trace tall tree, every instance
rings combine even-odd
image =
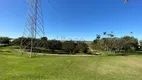
[[[75,49],[77,44],[73,41],[67,41],[63,42],[62,46],[63,50],[67,51],[65,52],[73,53]]]
[[[88,45],[84,42],[77,42],[77,47],[76,45],[75,51],[78,52],[80,51],[86,53],[88,50]]]
[[[11,39],[7,37],[0,37],[0,44],[9,44]]]
[[[55,50],[61,50],[62,48],[62,43],[60,41],[56,40],[51,40],[47,41],[47,43],[46,48],[52,51],[53,52]]]
[[[49,39],[46,37],[42,37],[41,40],[43,41],[47,41]]]

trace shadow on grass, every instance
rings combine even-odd
[[[121,52],[108,54],[107,56],[123,56],[136,55],[142,55],[142,52],[140,51],[134,51],[132,52]]]
[[[8,53],[11,53],[11,51],[1,51],[0,49],[0,53],[2,52],[6,53],[4,52]]]
[[[4,51],[0,50],[0,55],[11,55],[15,55],[11,53],[13,52],[9,51]]]
[[[126,52],[126,55],[142,55],[142,52],[141,51],[138,51],[134,52]]]
[[[38,49],[34,49],[33,52],[35,53],[39,53],[52,54],[69,54],[69,53],[63,50],[57,50],[51,51],[53,50],[49,50],[43,49],[45,50]],[[26,49],[25,52],[30,52],[30,49]],[[73,52],[72,54],[74,54]]]

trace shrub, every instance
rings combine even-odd
[[[62,43],[60,41],[56,40],[49,40],[48,42],[47,40],[46,47],[46,48],[52,51],[53,52],[55,50],[61,50],[62,48]]]
[[[7,37],[0,37],[0,44],[3,45],[9,45],[11,39]]]
[[[77,42],[77,44],[75,50],[80,51],[84,53],[87,53],[88,51],[88,45],[84,42]]]
[[[72,53],[74,52],[77,44],[73,41],[66,41],[62,43],[62,49],[67,52]],[[77,48],[76,51],[78,51]]]

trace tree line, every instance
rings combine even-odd
[[[43,37],[39,39],[33,39],[33,49],[45,49],[51,52],[58,51],[63,51],[70,54],[81,53],[87,53],[88,51],[88,45],[83,41],[71,41],[73,40],[67,41],[52,40],[49,40],[45,37]],[[12,41],[13,46],[14,45],[18,45],[17,46],[21,44],[21,40],[22,42],[23,40],[22,44],[23,43],[21,47],[28,49],[30,49],[31,45],[30,42],[31,44],[31,38],[27,38],[22,37],[15,39]]]
[[[98,50],[112,52],[117,53],[115,52],[119,52],[126,51],[124,52],[131,51],[142,50],[142,41],[137,41],[139,40],[132,36],[115,37],[114,33],[112,32],[110,33],[104,32],[102,36],[98,34],[97,36],[96,34],[96,39],[90,44],[92,45],[88,45],[85,41],[71,41],[73,40],[67,41],[52,40],[48,40],[47,37],[43,37],[38,39],[33,39],[33,49],[35,50],[39,49],[40,50],[45,50],[51,52],[59,51],[59,52],[61,51],[69,54],[82,53],[92,53],[90,54],[94,53],[90,50],[90,46],[93,50]],[[6,37],[0,37],[0,46],[3,45],[10,45],[19,46],[23,48],[30,49],[31,45],[30,42],[31,44],[31,38],[20,37],[15,39],[10,38]],[[21,46],[21,41],[23,41],[22,44]]]
[[[10,43],[11,38],[7,37],[0,37],[0,45],[9,45]]]
[[[114,36],[113,32],[109,33],[105,32],[104,31],[103,36],[102,38],[101,35],[96,35],[96,39],[93,41],[92,45],[91,45],[94,49],[107,51],[114,52],[129,51],[135,51],[141,48],[142,47],[142,42],[140,42],[141,44],[139,44],[137,39],[132,36],[124,36],[119,38]]]

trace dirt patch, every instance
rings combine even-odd
[[[95,56],[97,55],[93,55],[81,54],[74,54],[76,55],[70,54],[51,54],[39,53],[35,53],[35,55],[39,55],[50,56]],[[30,52],[25,52],[26,54],[30,54]],[[33,54],[34,54],[34,53],[33,52]]]
[[[141,61],[134,59],[128,59],[128,62],[130,65],[142,68],[142,61]]]

